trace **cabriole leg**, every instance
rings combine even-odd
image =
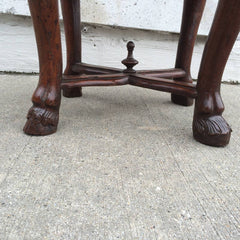
[[[32,98],[33,105],[28,112],[27,121],[24,128],[24,133],[31,135],[47,135],[56,132],[59,118],[59,111],[61,96],[61,90],[60,86],[62,74],[62,57],[58,9],[58,0],[28,0],[34,27],[38,50],[40,71],[39,82]]]
[[[226,0],[219,0],[217,11],[214,20],[204,52],[199,74],[197,88],[198,96],[196,100],[195,110],[193,124],[193,132],[195,139],[204,144],[215,146],[226,146],[229,142],[231,133],[231,129],[222,116],[224,108],[220,93],[220,89],[221,81],[225,66],[240,29],[240,0],[234,0],[230,1]]]
[[[192,82],[192,79],[190,71],[193,50],[196,38],[203,11],[205,6],[206,0],[185,0],[184,5],[181,30],[179,42],[175,68],[179,68],[185,70],[186,76],[183,78],[174,79],[177,81]],[[193,103],[193,99],[186,97],[173,94],[171,96],[172,102],[180,105],[187,106],[191,106]]]
[[[72,75],[76,74],[72,69],[73,65],[81,62],[81,30],[80,7],[80,0],[61,0],[63,18],[64,20],[65,36],[66,40],[67,56],[67,65],[64,72],[65,75]],[[82,95],[82,88],[74,88],[70,89],[64,89],[62,94],[66,97],[70,98],[77,97],[81,97]]]

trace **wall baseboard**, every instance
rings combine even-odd
[[[125,58],[127,53],[126,48],[126,44],[129,40],[133,40],[136,44],[135,53],[135,58],[140,61],[136,69],[161,68],[167,68],[174,67],[178,38],[178,34],[173,34],[164,32],[148,31],[136,29],[109,27],[101,25],[87,24],[85,22],[82,30],[83,40],[83,61],[92,64],[100,64],[115,67],[122,67],[121,60]],[[11,72],[38,73],[38,58],[32,23],[30,17],[22,17],[10,15],[0,15],[0,72]],[[230,57],[224,74],[223,81],[230,82],[240,82],[240,37],[235,45]],[[192,72],[193,78],[197,78],[199,66],[201,59],[202,53],[206,39],[206,37],[199,37],[195,46],[192,67]],[[65,52],[66,54],[64,34],[62,27],[63,58],[65,66]]]

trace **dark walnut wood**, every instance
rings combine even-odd
[[[37,1],[35,0],[28,0],[33,21],[38,49],[40,72],[39,82],[32,98],[33,105],[27,116],[27,121],[24,128],[24,133],[31,135],[48,135],[56,132],[59,118],[59,111],[61,96],[61,90],[60,86],[62,77],[62,57],[59,22],[58,9],[58,0]]]
[[[220,92],[221,81],[225,66],[235,41],[239,33],[240,27],[240,0],[233,0],[230,2],[227,0],[220,0],[218,6],[212,27],[205,48],[200,69],[198,80],[197,89],[198,94],[196,101],[193,124],[193,132],[195,139],[205,144],[215,146],[224,146],[228,144],[231,136],[231,128],[222,116],[224,109],[224,104],[223,104]]]
[[[67,62],[66,67],[64,73],[66,75],[71,75],[76,74],[78,73],[74,71],[73,66],[77,63],[81,62],[82,60],[82,52],[81,29],[81,21],[80,4],[80,0],[61,0],[62,12],[64,21],[65,37],[66,38]],[[63,89],[63,96],[69,98],[81,97],[82,95],[82,88],[80,88],[76,87],[76,88],[67,89]]]
[[[128,68],[123,71],[125,73],[136,73],[136,71],[132,68],[138,64],[138,61],[133,57],[133,53],[135,46],[135,45],[131,40],[129,43],[128,41],[127,47],[128,51],[128,55],[127,58],[122,61],[122,65],[123,64]]]
[[[183,11],[181,31],[180,35],[178,48],[176,62],[175,67],[182,69],[186,72],[186,75],[181,78],[176,79],[177,81],[181,81],[185,82],[192,83],[191,70],[191,65],[192,57],[194,46],[196,39],[198,30],[202,16],[206,1],[207,0],[184,0],[184,7]],[[191,106],[193,103],[193,99],[182,95],[171,94],[171,98],[173,103],[178,104],[184,106]]]
[[[24,128],[25,133],[32,135],[47,135],[55,132],[58,124],[61,88],[65,97],[82,97],[82,87],[93,86],[119,86],[128,84],[139,87],[172,93],[172,101],[177,104],[185,106],[191,106],[195,97],[196,99],[193,126],[193,132],[195,139],[204,144],[215,146],[224,146],[229,143],[231,129],[222,116],[224,108],[220,94],[220,87],[222,75],[231,50],[236,39],[240,28],[240,0],[229,1],[225,0],[220,0],[211,31],[204,51],[197,87],[192,82],[190,67],[194,45],[206,0],[184,0],[183,17],[175,68],[137,71],[133,69],[138,62],[133,56],[134,44],[131,40],[127,45],[128,57],[121,62],[126,66],[126,70],[82,63],[80,0],[61,0],[64,22],[67,50],[67,64],[63,75],[62,72],[62,60],[58,8],[58,0],[29,0],[29,4],[33,21],[38,48],[40,69],[39,83],[32,99],[33,105],[28,114],[28,120]]]

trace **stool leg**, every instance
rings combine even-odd
[[[67,53],[67,65],[64,74],[69,75],[73,75],[75,74],[72,69],[73,65],[81,62],[81,50],[82,52],[81,45],[81,33],[80,4],[80,0],[61,0],[62,11],[64,22],[65,33]],[[70,98],[77,97],[81,97],[82,95],[82,88],[76,87],[78,88],[64,89],[62,94],[66,97]]]
[[[175,68],[180,68],[186,71],[186,77],[179,79],[174,79],[177,81],[192,82],[192,79],[190,71],[191,64],[194,45],[196,39],[199,26],[202,16],[203,11],[205,6],[206,0],[185,0],[184,5],[182,21],[181,31],[178,48]],[[181,96],[174,94],[171,95],[172,102],[180,105],[187,106],[191,106],[193,103],[193,99],[187,97]]]
[[[61,86],[60,88],[62,73],[62,57],[58,9],[58,0],[28,0],[34,27],[38,50],[40,71],[39,82],[32,98],[33,105],[28,112],[27,121],[24,128],[24,133],[31,135],[47,135],[56,132],[59,118],[59,111],[61,96]]]
[[[220,91],[221,81],[225,66],[240,29],[240,0],[219,0],[217,11],[214,20],[205,48],[199,74],[199,77],[197,87],[198,95],[196,101],[193,125],[193,132],[195,139],[204,144],[215,146],[226,146],[229,142],[231,133],[231,129],[222,116],[224,110],[224,106],[221,98]]]

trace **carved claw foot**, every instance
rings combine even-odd
[[[222,116],[224,109],[224,105],[221,96],[219,92],[209,92],[205,91],[200,93],[196,100],[195,112],[194,116],[193,125],[193,134],[195,139],[200,142],[204,144],[212,146],[221,147],[225,146],[229,143],[231,135],[232,130],[228,124]]]
[[[47,108],[37,107],[33,106],[29,111],[27,117],[27,121],[23,129],[26,134],[30,135],[41,136],[48,135],[52,134],[56,132],[59,118],[59,111],[53,108]]]
[[[195,118],[193,122],[193,134],[195,139],[200,142],[204,144],[212,146],[221,147],[225,146],[229,143],[231,135],[232,130],[228,124],[222,116],[218,115],[213,115],[215,116],[195,117]]]

